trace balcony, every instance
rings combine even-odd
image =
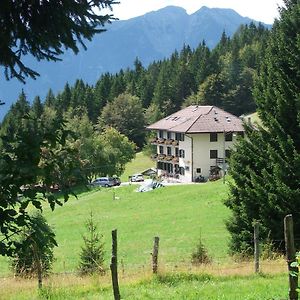
[[[179,141],[171,139],[157,138],[153,139],[149,142],[153,145],[163,145],[174,146],[176,146],[174,147],[179,146]]]
[[[225,158],[216,158],[216,166],[223,168],[224,164],[226,164],[227,166],[228,162],[228,158],[223,159]]]
[[[175,164],[178,164],[179,162],[179,157],[177,157],[173,155],[157,154],[151,156],[152,160],[156,161],[167,162]]]

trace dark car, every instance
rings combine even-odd
[[[119,186],[121,183],[121,182],[120,178],[116,177],[113,177],[114,184],[115,186]]]

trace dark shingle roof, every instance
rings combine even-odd
[[[152,130],[164,130],[176,132],[187,133],[199,133],[222,132],[224,131],[229,132],[240,132],[244,131],[242,120],[235,116],[217,107],[213,106],[202,106],[192,105],[181,110],[153,124],[148,126],[147,129]]]

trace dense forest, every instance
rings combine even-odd
[[[2,134],[14,125],[22,114],[31,112],[38,118],[42,117],[45,113],[63,116],[68,123],[77,122],[74,129],[79,127],[79,123],[85,121],[93,131],[103,132],[105,128],[112,127],[125,136],[140,148],[145,144],[144,126],[160,118],[176,111],[182,107],[192,104],[215,105],[237,115],[250,113],[256,110],[255,103],[252,95],[253,81],[266,47],[269,31],[262,25],[251,24],[247,25],[242,25],[232,38],[223,33],[217,46],[211,50],[206,46],[205,41],[201,42],[195,50],[185,44],[180,52],[176,51],[169,58],[151,63],[148,67],[144,67],[137,57],[133,69],[120,70],[117,74],[104,73],[92,87],[79,79],[71,87],[67,82],[63,91],[55,95],[50,89],[45,99],[41,99],[37,96],[30,105],[23,92],[5,117],[1,125]]]

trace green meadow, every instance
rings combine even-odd
[[[110,281],[109,267],[111,251],[111,230],[118,229],[118,253],[120,286],[122,299],[275,299],[286,299],[288,280],[283,260],[264,263],[262,274],[253,275],[253,262],[235,262],[228,254],[229,235],[224,224],[231,212],[223,204],[228,192],[228,185],[219,180],[215,182],[167,186],[145,193],[136,192],[138,185],[133,184],[116,188],[98,188],[82,191],[77,198],[73,197],[63,206],[52,211],[45,205],[44,212],[49,224],[54,228],[59,246],[55,250],[56,260],[53,267],[53,275],[44,281],[44,288],[38,292],[36,280],[17,280],[11,277],[6,259],[1,258],[0,262],[1,272],[0,287],[3,292],[0,299],[113,299]],[[107,272],[106,276],[79,277],[76,272],[79,261],[80,250],[83,243],[82,235],[86,233],[85,223],[88,218],[91,212],[105,243],[105,265]],[[200,237],[212,259],[212,265],[197,267],[191,265],[191,255]],[[151,275],[151,254],[155,235],[160,237],[159,260],[159,276]],[[151,167],[151,162],[144,159],[140,153],[136,162],[131,163],[126,170],[128,175]]]
[[[96,189],[79,195],[77,199],[70,199],[63,207],[59,207],[53,212],[45,208],[45,214],[48,221],[55,229],[59,246],[55,251],[56,261],[54,265],[54,272],[69,271],[75,271],[78,264],[79,254],[82,243],[82,236],[85,232],[84,225],[91,211],[105,242],[107,266],[110,258],[111,238],[111,231],[116,228],[118,232],[119,259],[126,270],[144,268],[149,265],[154,237],[160,236],[160,261],[162,265],[168,265],[172,266],[189,263],[191,254],[200,237],[207,248],[211,256],[218,260],[227,260],[227,248],[228,234],[225,228],[224,222],[228,217],[230,212],[223,204],[226,194],[226,188],[220,181],[215,183],[168,186],[145,193],[136,193],[137,185],[133,185],[110,189]]]

